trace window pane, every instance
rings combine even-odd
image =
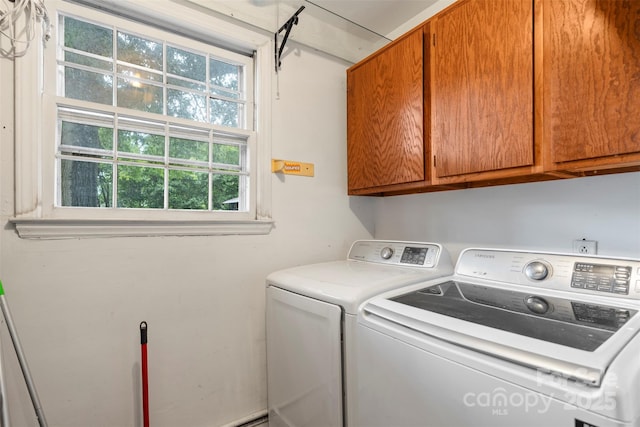
[[[201,82],[206,82],[206,57],[203,55],[197,54],[173,47],[169,46],[167,48],[167,71],[172,74]]]
[[[70,67],[65,67],[65,91],[64,96],[70,98],[110,105],[113,105],[113,78],[109,75],[81,70]]]
[[[106,71],[112,71],[113,67],[113,64],[111,60],[103,60],[67,51],[64,53],[65,57],[65,61],[70,62],[77,64],[95,68]]]
[[[154,72],[141,69],[133,67],[118,65],[118,73],[123,77],[129,77],[133,80],[144,79],[148,80],[155,81],[162,83],[162,74],[158,72]]]
[[[75,49],[109,58],[113,58],[113,30],[95,25],[68,17],[63,17],[64,27],[64,46]]]
[[[238,166],[240,163],[240,147],[235,145],[214,144],[213,149],[213,163],[219,163]]]
[[[61,133],[61,144],[64,145],[94,148],[112,151],[113,147],[113,129],[102,127],[63,121]]]
[[[177,138],[170,138],[169,156],[173,158],[204,162],[208,162],[209,143],[204,141],[200,141]]]
[[[60,166],[61,206],[90,207],[112,207],[112,168],[111,164],[100,163],[62,159]]]
[[[187,209],[208,210],[208,196],[209,192],[208,177],[208,173],[204,172],[196,172],[173,170],[169,172],[169,209]]]
[[[165,137],[162,135],[156,135],[140,132],[122,130],[118,132],[118,151],[122,153],[129,153],[162,157],[164,157],[165,147]]]
[[[242,109],[242,105],[234,102],[214,99],[210,99],[211,119],[211,123],[230,127],[240,127],[241,118],[240,116]]]
[[[160,209],[164,207],[164,171],[160,168],[129,166],[120,165],[118,168],[118,208],[156,208]]]
[[[117,39],[118,55],[118,60],[132,64],[141,66],[155,70],[163,70],[163,45],[154,41],[129,34],[119,31]]]
[[[239,203],[239,181],[240,177],[236,175],[223,175],[219,174],[213,176],[212,210],[228,210],[237,211]]]
[[[213,96],[222,97],[236,100],[240,99],[240,94],[237,92],[233,92],[225,90],[219,88],[211,87],[210,91]]]
[[[163,114],[163,91],[162,87],[144,83],[137,80],[131,80],[119,78],[117,92],[118,102],[118,106],[128,108],[149,112]]]
[[[242,67],[213,59],[210,59],[210,84],[235,91],[240,91],[240,80]]]
[[[167,93],[167,114],[176,117],[180,117],[203,122],[206,121],[206,99],[204,95],[200,95],[190,92],[169,89]]]
[[[182,79],[174,77],[168,76],[167,79],[167,83],[171,85],[179,86],[187,89],[191,89],[197,91],[205,92],[206,88],[204,83],[200,83],[189,80]]]

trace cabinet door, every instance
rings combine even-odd
[[[414,31],[368,59],[349,69],[347,74],[348,168],[348,184],[350,193],[356,190],[425,180],[423,105],[423,33],[421,29]]]
[[[632,153],[640,153],[640,0],[603,1],[599,0],[545,0],[543,4],[544,16],[544,82],[546,90],[543,94],[545,105],[544,125],[546,142],[551,148],[551,160],[560,169],[567,166],[558,163],[601,158]],[[608,162],[620,162],[621,159],[608,158]]]
[[[433,120],[432,137],[436,178],[446,177],[534,165],[533,114],[533,0],[467,0],[455,5],[435,19],[435,35],[432,60],[432,116]]]

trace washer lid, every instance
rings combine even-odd
[[[636,306],[618,306],[619,300],[603,298],[586,302],[569,300],[558,296],[537,296],[504,288],[465,284],[454,280],[447,281],[426,287],[411,286],[412,290],[398,295],[376,298],[364,305],[362,318],[365,323],[372,322],[394,330],[406,328],[419,333],[427,339],[436,338],[475,351],[491,355],[518,364],[583,382],[592,386],[599,386],[608,367],[616,356],[640,329],[640,317]],[[526,302],[530,296],[538,297],[549,305],[545,313],[532,313]],[[534,310],[539,310],[539,305],[533,305]]]
[[[295,267],[275,272],[267,276],[267,285],[274,286],[316,299],[342,306],[347,313],[355,314],[359,305],[366,300],[382,292],[434,278],[442,277],[451,274],[453,269],[450,263],[443,263],[431,268],[415,268],[393,265],[380,264],[351,260],[343,260]]]
[[[517,334],[586,351],[594,351],[606,341],[632,317],[639,312],[635,309],[623,308],[602,304],[588,303],[550,296],[540,296],[534,294],[450,280],[446,282],[408,293],[390,299],[399,303],[463,320]]]

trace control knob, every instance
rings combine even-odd
[[[385,247],[381,250],[380,255],[381,257],[386,260],[390,259],[393,255],[394,252],[392,248],[390,247]]]
[[[547,301],[542,298],[534,296],[530,296],[525,299],[525,304],[528,309],[534,313],[539,314],[545,314],[549,309],[549,305]]]
[[[525,266],[524,274],[530,279],[538,281],[546,278],[549,274],[550,267],[545,263],[541,261],[533,261],[529,263]]]

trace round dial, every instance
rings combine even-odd
[[[545,314],[549,309],[549,303],[542,298],[534,296],[530,296],[525,299],[525,304],[530,311],[537,314]]]
[[[549,265],[541,261],[532,261],[525,266],[524,272],[527,277],[532,280],[542,280],[546,278],[550,274],[550,269]]]
[[[385,247],[381,250],[380,255],[384,260],[389,259],[393,256],[394,250],[390,247]]]

